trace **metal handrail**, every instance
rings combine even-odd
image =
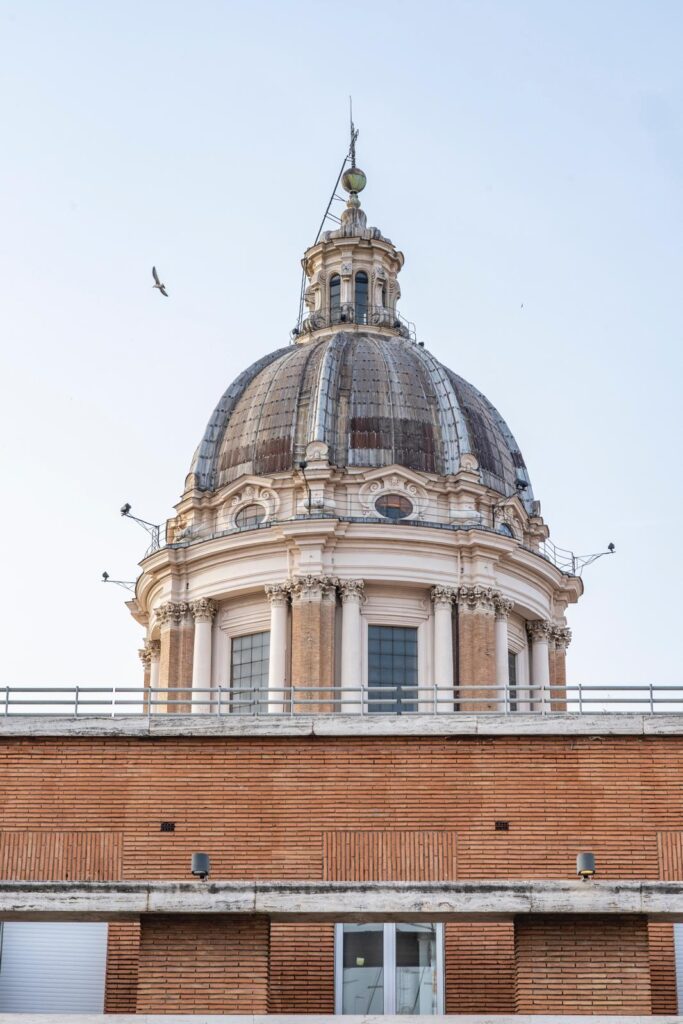
[[[326,328],[348,324],[386,328],[414,342],[416,338],[415,325],[397,311],[386,306],[348,303],[341,303],[340,305],[322,309],[308,311],[298,322],[292,333],[295,337],[302,333],[309,333]]]
[[[189,681],[186,686],[152,690],[141,687],[48,687],[12,686],[0,687],[0,717],[32,714],[76,717],[105,714],[112,717],[183,712],[218,716],[236,714],[279,716],[304,714],[417,715],[502,714],[513,716],[520,713],[550,715],[561,713],[622,713],[631,712],[683,714],[683,685],[636,684],[616,686],[589,684],[544,687],[532,685],[505,686],[477,684],[442,687],[436,684],[388,687],[365,684],[349,687],[315,685],[273,688],[255,688],[220,686],[194,689]]]

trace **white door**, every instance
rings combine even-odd
[[[103,1012],[107,938],[107,923],[21,922],[6,922],[0,926],[0,1013],[66,1013]]]

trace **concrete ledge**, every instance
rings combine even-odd
[[[471,920],[507,920],[521,914],[640,914],[659,921],[683,921],[683,882],[604,881],[585,883],[578,881],[495,881],[419,883],[403,882],[348,883],[330,882],[234,882],[0,882],[0,920],[121,920],[148,914],[257,914],[284,921],[443,921],[456,918]]]
[[[101,1014],[0,1014],[0,1024],[88,1024],[200,1024],[288,1024],[339,1024],[339,1017],[331,1015],[221,1015],[200,1013],[195,1015]],[[683,1016],[671,1015],[643,1016],[617,1016],[597,1014],[589,1016],[563,1015],[507,1015],[483,1014],[479,1015],[403,1016],[343,1016],[344,1024],[683,1024]]]
[[[0,717],[0,738],[123,737],[149,739],[172,737],[331,737],[440,736],[451,737],[542,736],[670,736],[683,735],[683,715],[622,713],[614,714],[497,714],[479,715],[452,713],[439,715],[408,714],[397,716],[369,715],[270,716],[161,714],[152,716],[134,715],[125,717],[37,715]]]

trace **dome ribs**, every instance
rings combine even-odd
[[[304,458],[307,445],[316,439],[327,444],[332,465],[377,468],[397,464],[416,471],[448,476],[458,472],[462,454],[470,452],[477,458],[483,483],[502,493],[512,493],[520,476],[529,483],[525,464],[514,437],[496,409],[479,391],[440,363],[431,353],[405,339],[346,329],[316,340],[282,349],[254,363],[225,392],[210,421],[192,466],[200,489],[215,489],[247,474],[262,476],[291,471]],[[522,497],[529,510],[534,497],[529,486]]]

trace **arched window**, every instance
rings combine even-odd
[[[241,508],[237,513],[235,517],[235,526],[241,529],[246,529],[255,527],[261,524],[265,518],[265,510],[261,505],[255,504],[249,504]]]
[[[382,284],[381,293],[381,299],[382,307],[386,309],[387,305],[387,286],[386,282]]]
[[[339,314],[340,304],[340,287],[341,283],[339,275],[333,275],[330,280],[329,290],[330,302],[330,311],[334,322],[337,322]]]
[[[368,311],[368,277],[365,272],[360,271],[356,274],[355,281],[355,319],[357,323],[366,323]]]

